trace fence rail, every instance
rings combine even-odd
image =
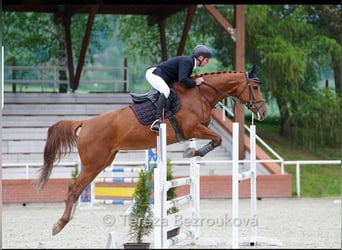
[[[300,197],[300,166],[303,165],[341,165],[341,160],[314,160],[316,161],[308,160],[299,160],[297,161],[284,161],[284,164],[287,165],[296,165],[296,192],[298,197]]]
[[[4,91],[9,92],[67,92],[67,85],[69,84],[69,80],[59,80],[59,71],[64,71],[68,76],[68,70],[66,67],[52,66],[4,66]],[[129,88],[128,73],[128,67],[84,67],[80,79],[78,91],[81,92],[128,92]]]
[[[301,194],[300,185],[300,169],[301,165],[341,165],[341,160],[298,160],[296,161],[283,161],[281,165],[296,165],[296,193],[299,198]],[[41,163],[27,163],[23,164],[2,164],[3,172],[3,180],[9,179],[6,173],[6,169],[13,168],[23,168],[21,173],[16,172],[17,176],[18,175],[22,177],[18,179],[30,179],[30,173],[34,172],[29,170],[31,168],[35,168],[42,165]],[[67,168],[63,176],[57,178],[70,178],[72,169],[67,169],[79,164],[79,162],[66,162],[60,164]],[[121,166],[130,165],[137,165],[141,164],[142,165],[146,164],[146,161],[138,161],[130,162],[124,161],[126,162],[113,162],[111,166],[123,165]],[[223,163],[232,164],[233,160],[200,160],[199,164],[203,163],[212,164]],[[173,164],[189,164],[189,160],[171,160],[170,163]],[[270,162],[279,162],[279,160],[256,160],[257,163]],[[240,160],[240,162],[246,163],[250,162],[250,160]],[[24,178],[21,176],[25,176]],[[54,178],[53,176],[50,178]]]

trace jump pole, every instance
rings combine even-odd
[[[167,128],[163,122],[160,126],[159,136],[158,134],[157,139],[157,162],[156,166],[159,171],[154,170],[154,215],[160,215],[160,218],[154,218],[158,220],[154,226],[154,242],[155,248],[160,249],[164,246],[164,239],[166,239],[166,232],[163,228],[163,223],[165,223],[166,215],[166,208],[164,208],[162,200],[166,195],[166,191],[163,184],[167,179],[163,177],[167,174],[165,173],[167,166],[167,160],[162,158],[166,155],[166,133],[164,130]]]
[[[200,239],[200,229],[198,225],[193,225],[193,226],[180,231],[179,235],[167,239],[167,229],[171,227],[178,226],[176,219],[179,219],[179,216],[198,222],[200,218],[200,177],[199,164],[197,164],[195,158],[190,159],[190,177],[184,178],[180,178],[167,181],[166,178],[167,160],[166,151],[166,123],[161,123],[159,134],[157,137],[157,163],[154,172],[154,214],[155,218],[154,231],[154,247],[158,249],[166,248],[177,244],[184,245],[188,244],[205,245],[217,245],[217,240],[205,239]],[[167,192],[169,188],[180,186],[184,185],[190,185],[190,194],[179,197],[170,201],[167,201]],[[189,202],[189,208],[182,210],[174,214],[167,215],[168,208],[177,205],[188,203]],[[195,148],[195,140],[190,140],[190,146]]]
[[[157,136],[157,164],[154,170],[154,213],[155,217],[154,234],[154,247],[158,249],[163,249],[182,242],[187,239],[191,238],[191,242],[192,242],[199,237],[199,228],[191,228],[181,231],[180,234],[170,239],[167,239],[167,228],[169,227],[176,226],[176,214],[167,215],[168,208],[177,205],[184,204],[189,202],[190,207],[177,213],[181,217],[185,216],[188,218],[189,214],[193,214],[191,218],[197,221],[199,217],[199,165],[193,160],[190,165],[190,177],[186,178],[180,178],[167,181],[166,175],[167,163],[167,150],[166,124],[162,123],[160,126],[159,136]],[[190,185],[190,194],[180,197],[170,201],[167,201],[167,192],[169,188],[180,186],[184,185]]]
[[[232,161],[233,159],[232,166],[232,248],[235,249],[239,247],[239,172],[238,174],[239,165],[239,123],[235,122],[233,123],[232,154]]]
[[[259,243],[270,245],[282,246],[282,242],[279,240],[266,237],[262,237],[257,235],[257,208],[256,201],[257,203],[256,190],[256,175],[257,177],[256,168],[256,128],[254,124],[250,125],[250,171],[249,175],[250,181],[250,201],[251,211],[250,215],[251,235],[250,237],[239,238],[239,228],[234,222],[239,220],[239,187],[238,189],[239,177],[238,168],[240,160],[238,158],[238,130],[239,128],[238,123],[233,122],[233,152],[232,191],[232,217],[233,221],[232,226],[232,248],[239,248],[239,245],[246,243],[253,247]]]
[[[138,182],[138,177],[137,175],[141,170],[147,167],[137,167],[127,166],[117,167],[110,165],[101,172],[91,183],[87,185],[83,192],[80,196],[78,200],[78,207],[81,209],[92,209],[96,208],[99,209],[103,209],[106,207],[98,206],[93,206],[96,205],[132,205],[133,200],[129,200],[123,199],[119,196],[130,196],[132,192],[132,187],[123,187],[119,190],[121,188],[113,187],[109,187],[110,191],[112,188],[113,192],[118,194],[112,197],[120,197],[113,199],[96,199],[95,187],[96,183],[134,183]],[[131,175],[130,177],[126,176],[118,176],[118,174],[124,174]],[[79,171],[81,170],[82,166],[81,160],[79,163]],[[146,153],[146,162],[147,160],[147,151]]]

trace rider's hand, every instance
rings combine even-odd
[[[200,77],[195,80],[196,82],[197,87],[199,85],[203,82],[204,82],[204,81],[203,77]]]

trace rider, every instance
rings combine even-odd
[[[190,79],[191,74],[196,67],[202,67],[206,65],[209,61],[212,56],[211,50],[207,46],[203,45],[197,45],[193,50],[192,56],[177,56],[152,67],[148,68],[145,75],[147,80],[151,85],[154,88],[160,92],[157,102],[156,120],[152,124],[150,128],[152,131],[159,132],[160,123],[162,122],[162,116],[163,110],[165,106],[170,93],[170,90],[173,86],[174,82],[178,81],[184,84],[188,87],[194,87],[201,84],[204,81],[202,77],[200,77],[195,80]]]

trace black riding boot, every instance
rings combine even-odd
[[[150,131],[159,132],[160,124],[162,121],[162,115],[164,107],[166,103],[167,98],[165,97],[163,93],[160,93],[159,97],[157,101],[156,119],[152,124],[150,128],[152,130]]]

